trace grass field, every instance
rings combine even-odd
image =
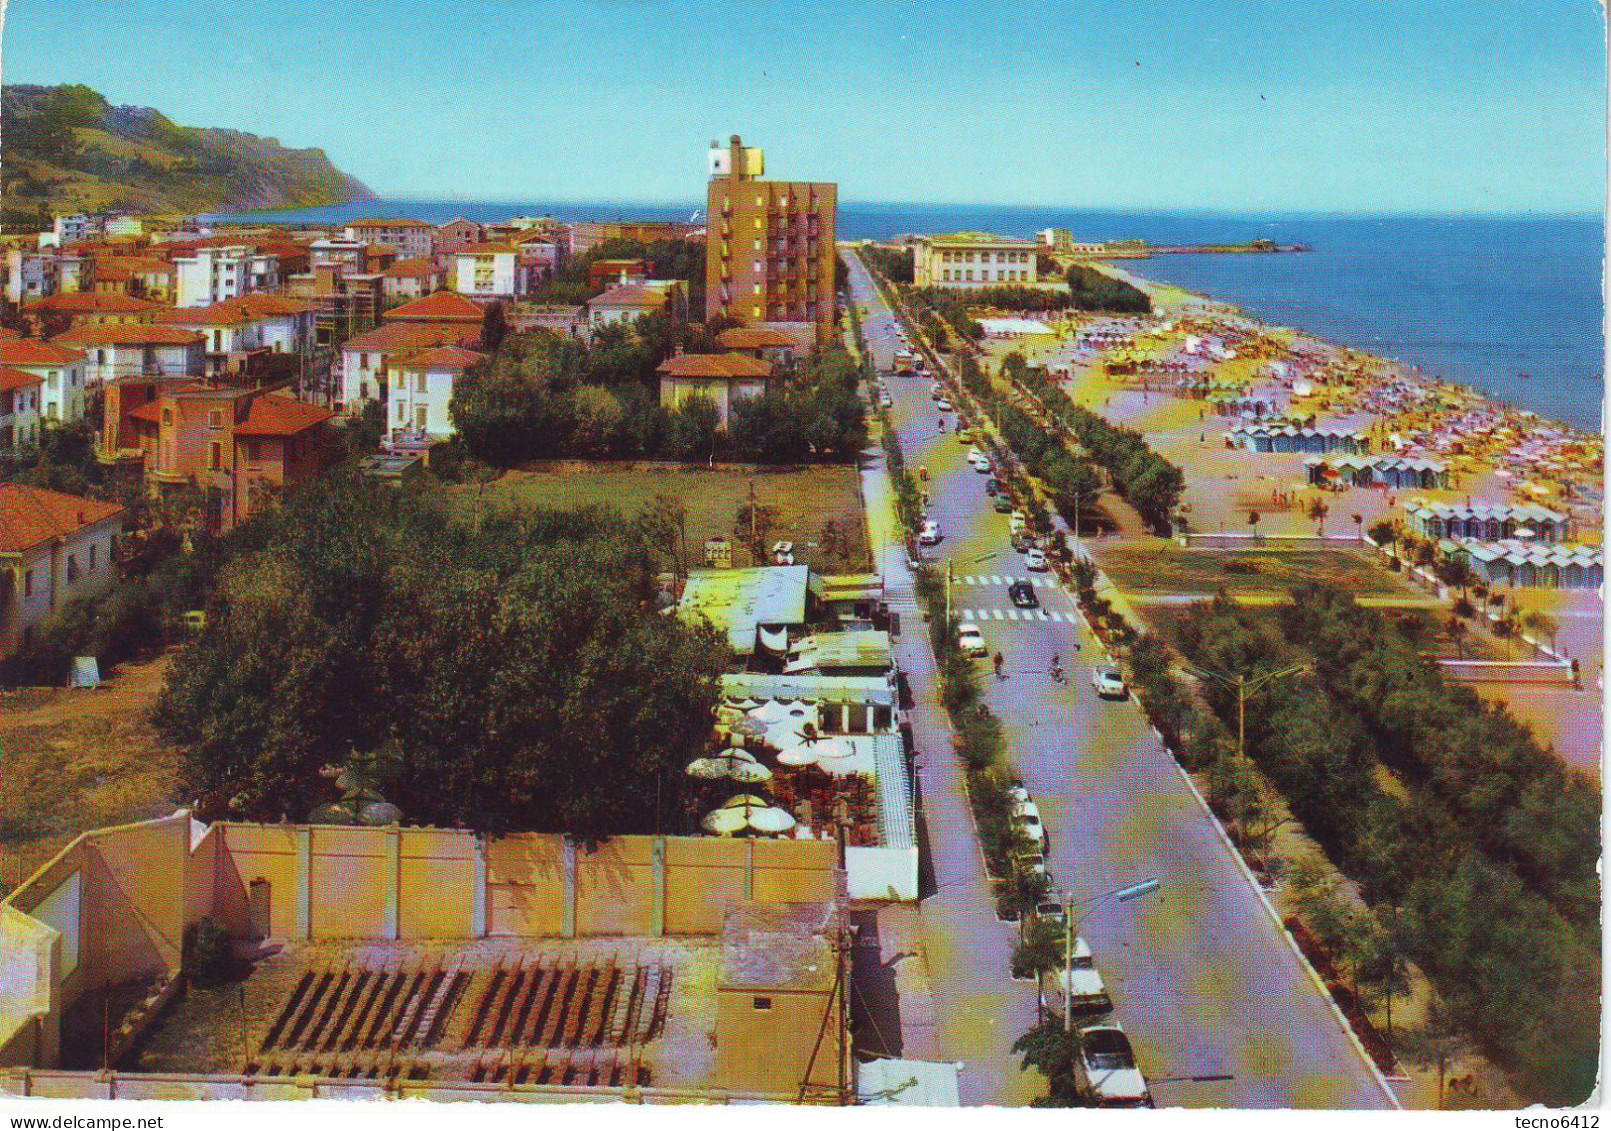
[[[734,538],[734,565],[755,565],[747,549],[734,537],[741,510],[747,509],[752,489],[763,521],[761,541],[766,545],[782,539],[795,543],[796,561],[829,572],[858,572],[872,568],[857,468],[846,465],[820,465],[783,469],[742,466],[693,467],[679,464],[637,464],[554,463],[513,471],[483,488],[485,505],[566,508],[605,504],[633,514],[664,496],[685,508],[687,521],[686,567],[703,567],[705,540],[719,536]],[[473,486],[456,489],[468,505],[483,489]],[[836,528],[832,539],[823,538],[829,522]]]
[[[149,663],[121,665],[115,677],[93,691],[39,688],[0,692],[0,896],[9,891],[82,831],[170,814],[179,804],[176,794],[178,753],[163,743],[149,724],[149,713],[165,681],[169,660],[165,657]]]
[[[1297,547],[1272,543],[1268,548],[1223,550],[1209,547],[1183,547],[1168,539],[1128,539],[1087,543],[1101,567],[1123,593],[1189,595],[1211,595],[1223,588],[1234,595],[1284,596],[1294,585],[1314,579],[1337,585],[1361,597],[1398,597],[1421,600],[1426,596],[1398,577],[1365,552],[1349,546]]]

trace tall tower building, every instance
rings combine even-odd
[[[725,147],[713,141],[709,154],[706,295],[706,317],[730,316],[745,324],[813,326],[818,344],[829,339],[835,328],[836,183],[782,182],[764,180],[764,154],[760,148],[745,147],[736,134]]]

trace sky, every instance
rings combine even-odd
[[[1604,18],[1595,0],[1271,0],[990,0],[843,2],[664,0],[12,0],[5,12],[0,68],[5,83],[85,82],[116,102],[153,106],[184,125],[227,126],[322,150],[384,197],[502,201],[700,201],[709,142],[736,132],[765,149],[772,178],[838,181],[842,201],[1211,211],[1448,212],[1602,211],[1605,202],[1606,84]]]

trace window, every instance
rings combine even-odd
[[[23,594],[24,598],[28,598],[32,597],[34,588],[34,570],[30,569],[24,572],[23,587]]]
[[[416,391],[423,396],[427,391],[427,375],[422,372],[416,374]]]
[[[80,571],[76,556],[75,554],[69,553],[66,559],[66,576],[69,583],[75,581],[79,578]]]
[[[164,408],[161,414],[162,424],[165,426],[171,426],[173,422],[173,412],[171,408]]]
[[[210,467],[214,470],[218,470],[222,468],[222,462],[223,448],[221,442],[215,441],[210,445]]]
[[[756,1011],[770,1011],[772,1008],[772,999],[769,997],[755,997],[753,1000],[753,1009]]]
[[[208,410],[208,428],[218,429],[223,427],[223,411],[218,409]]]
[[[88,559],[88,570],[93,573],[97,570],[99,562],[98,546],[92,543],[89,548]]]

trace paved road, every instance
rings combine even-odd
[[[1164,884],[1157,894],[1127,905],[1099,904],[1085,915],[1078,930],[1090,943],[1159,1106],[1386,1108],[1389,1099],[1199,805],[1176,765],[1133,702],[1099,701],[1088,682],[1097,647],[1074,615],[1070,599],[1054,587],[1037,588],[1047,617],[1015,617],[1005,589],[1009,579],[1030,576],[1008,544],[1007,518],[991,511],[982,476],[969,469],[950,414],[942,434],[926,379],[889,377],[895,423],[909,463],[929,469],[930,511],[946,538],[930,555],[954,563],[953,603],[960,617],[978,622],[989,646],[1006,656],[1006,679],[985,678],[991,705],[1008,729],[1012,761],[1039,805],[1048,831],[1050,866],[1059,885],[1079,899],[1157,876]],[[955,843],[966,820],[959,768],[920,736],[919,747],[929,751],[920,775],[938,890],[922,909],[939,920],[931,934],[961,929],[960,956],[968,963],[992,963],[1010,949],[1011,936],[986,947],[976,914],[969,918],[958,897],[981,898],[982,872],[976,850],[969,856]],[[868,343],[881,371],[892,363],[895,321],[857,258],[851,258],[852,293],[865,311]],[[1003,975],[985,965],[949,968],[930,959],[934,979],[961,978],[974,987],[998,987]],[[1033,988],[1018,985],[1024,1003],[1009,1010],[1018,1029],[1033,1019]],[[1060,654],[1069,680],[1055,685],[1048,674],[1052,654]],[[936,1002],[942,1013],[955,1001],[938,985]],[[972,1102],[992,1102],[987,1093],[997,1088],[971,1089]],[[932,675],[908,670],[915,690]]]

